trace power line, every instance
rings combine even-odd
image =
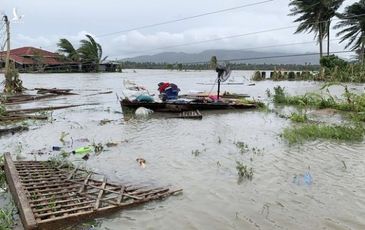
[[[313,56],[321,54],[319,53],[302,53],[300,54],[292,54],[284,55],[270,56],[266,56],[247,58],[240,58],[232,59],[218,60],[221,62],[231,62],[246,61],[253,60],[268,59],[283,58],[294,57]],[[350,53],[354,51],[342,50],[344,51],[338,51],[330,52],[330,54]],[[211,62],[209,61],[201,61],[199,62],[195,62],[181,63],[184,64],[202,64]]]
[[[248,48],[242,49],[238,49],[241,51],[257,50],[258,49],[274,48],[290,46],[300,45],[311,44],[318,42],[316,41],[307,41],[305,42],[299,42],[289,43],[285,43],[274,45],[270,45],[260,46]],[[330,39],[331,42],[341,40],[341,38],[337,38],[335,39]],[[109,58],[116,58],[119,56],[109,56]]]
[[[266,0],[260,2],[252,3],[224,9],[205,13],[200,14],[182,18],[173,20],[170,20],[162,22],[140,26],[124,30],[113,32],[97,35],[94,36],[98,38],[105,37],[117,34],[129,32],[131,31],[145,29],[173,23],[193,19],[210,15],[222,13],[235,10],[266,3],[271,2],[276,0]],[[43,48],[45,48],[53,46],[54,45],[51,45],[47,46],[43,46]]]
[[[96,35],[96,37],[104,37],[122,33],[130,32],[131,31],[138,30],[155,27],[159,26],[173,23],[193,19],[210,15],[222,13],[235,10],[266,3],[274,1],[275,0],[266,0],[260,2],[252,3],[238,6],[224,9],[205,13],[200,14],[186,17],[178,19],[172,20],[151,24],[145,25],[146,26],[141,26],[119,31],[107,33],[99,35]]]
[[[181,47],[194,45],[207,43],[215,41],[220,41],[220,40],[237,38],[242,37],[264,33],[272,32],[276,31],[289,29],[298,27],[296,26],[298,25],[294,25],[292,26],[280,27],[276,28],[258,31],[241,34],[231,35],[218,38],[210,39],[203,40],[194,42],[179,44],[177,45],[165,46],[151,49],[138,51],[136,52],[132,52],[132,54],[136,54],[165,49],[168,49]],[[333,19],[321,21],[313,23],[308,23],[305,25],[313,25],[315,24],[329,22],[329,21],[342,20],[342,18],[340,19]],[[347,19],[362,16],[364,16],[365,14],[361,14],[346,18]]]
[[[294,54],[282,55],[268,56],[264,56],[248,58],[241,58],[229,59],[219,60],[219,62],[236,62],[253,60],[270,59],[286,58],[295,57],[314,56],[321,54],[319,53],[303,53],[299,54]],[[201,61],[197,62],[188,62],[182,63],[180,64],[186,65],[203,64],[207,64],[211,61]],[[342,51],[338,51],[330,52],[330,54],[333,54],[350,53],[354,51],[343,50]],[[55,66],[45,66],[46,70],[59,69],[63,67]],[[65,67],[78,67],[80,63],[77,63],[73,64],[65,64],[64,68]],[[83,67],[91,66],[95,66],[95,64],[89,63],[81,63]]]

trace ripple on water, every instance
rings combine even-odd
[[[170,72],[154,70],[137,70],[137,73],[89,74],[68,74],[22,75],[25,85],[30,88],[45,87],[75,88],[80,95],[59,98],[22,105],[13,108],[97,102],[99,106],[89,106],[57,111],[53,113],[54,122],[40,125],[37,129],[12,136],[5,136],[0,139],[1,150],[15,152],[17,143],[21,141],[24,153],[61,144],[59,139],[62,132],[67,132],[72,139],[87,138],[93,143],[129,140],[97,156],[92,156],[86,163],[88,167],[113,179],[140,184],[144,182],[159,185],[173,185],[184,189],[183,195],[170,198],[161,202],[154,202],[118,213],[102,220],[102,227],[119,230],[121,226],[127,229],[313,229],[327,228],[340,229],[346,228],[365,229],[365,194],[364,143],[352,143],[317,140],[298,146],[289,146],[279,136],[284,127],[291,125],[289,121],[280,118],[274,114],[253,111],[237,112],[203,112],[204,120],[198,121],[159,118],[122,120],[123,116],[113,111],[122,111],[114,93],[122,95],[123,79],[129,79],[145,86],[153,92],[156,88],[156,84],[167,79],[178,84],[184,93],[190,90],[206,90],[206,86],[195,83],[215,81],[211,71],[193,72]],[[254,87],[240,86],[224,86],[224,90],[265,98],[265,91],[277,85],[269,81],[257,82]],[[310,91],[316,91],[321,87],[321,83],[309,82],[281,82],[277,84],[287,88],[289,93],[300,94]],[[254,170],[253,181],[245,180],[238,184],[237,179],[236,159]],[[293,176],[302,175],[309,170],[313,177],[313,182],[310,186],[293,183]],[[240,141],[250,146],[250,151],[241,154],[234,143]],[[146,168],[142,169],[135,161],[139,156],[147,160]],[[244,75],[248,77],[252,72],[234,71],[232,75],[238,79]],[[90,96],[95,90],[104,91],[113,90],[113,94]],[[114,121],[101,127],[98,122],[103,119],[109,119]],[[263,149],[262,154],[255,154],[251,148]],[[191,154],[195,149],[201,152],[198,156]],[[84,144],[75,142],[71,149]]]

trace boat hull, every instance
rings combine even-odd
[[[143,102],[134,102],[124,99],[120,101],[122,108],[130,109],[135,110],[139,108],[139,107],[143,107],[154,111],[155,112],[179,112],[197,110],[235,110],[252,109],[257,108],[257,104],[247,104],[225,103],[221,102],[217,103],[200,103],[192,102],[188,103],[174,102],[155,102],[151,103]]]

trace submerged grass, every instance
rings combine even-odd
[[[292,113],[290,117],[289,117],[291,121],[298,123],[303,123],[308,121],[308,118],[306,114],[304,114]]]
[[[243,164],[242,162],[238,161],[236,161],[236,167],[239,178],[239,180],[241,180],[245,178],[251,180],[252,180],[253,176],[253,168]]]
[[[9,230],[13,228],[14,224],[13,213],[15,209],[15,207],[13,203],[10,203],[9,205],[5,207],[0,209],[0,229],[3,230]]]
[[[304,124],[303,126],[294,128],[286,128],[282,135],[286,139],[287,139],[290,144],[296,143],[300,143],[306,140],[327,139],[339,140],[350,141],[362,141],[365,133],[365,130],[363,126],[359,125],[352,127],[336,125],[332,125]]]
[[[3,170],[4,164],[4,155],[0,155],[0,188],[4,188],[4,187],[6,183],[5,171]]]
[[[275,104],[284,105],[288,105],[308,107],[315,108],[319,109],[330,108],[342,111],[361,112],[365,112],[365,93],[361,94],[357,94],[353,93],[348,90],[347,86],[344,87],[343,99],[336,99],[330,95],[327,88],[328,96],[324,96],[316,93],[306,93],[305,95],[295,96],[291,96],[286,93],[284,88],[280,86],[276,86],[274,90],[273,100]],[[332,84],[323,87],[328,87],[332,85]]]

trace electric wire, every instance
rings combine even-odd
[[[298,27],[296,26],[298,25],[294,25],[292,26],[278,27],[276,28],[257,31],[241,34],[231,35],[218,38],[210,39],[203,40],[194,42],[184,43],[176,45],[166,46],[151,49],[136,51],[137,52],[132,52],[132,54],[139,54],[148,52],[153,51],[167,49],[182,47],[189,46],[217,41],[228,39],[231,39],[254,35],[271,32],[289,29]],[[329,21],[342,20],[343,18],[339,19],[334,19],[321,21],[314,23],[307,23],[304,25],[313,25],[315,24],[329,22]],[[365,13],[346,18],[345,19],[353,18],[355,17],[364,16],[365,14]]]

